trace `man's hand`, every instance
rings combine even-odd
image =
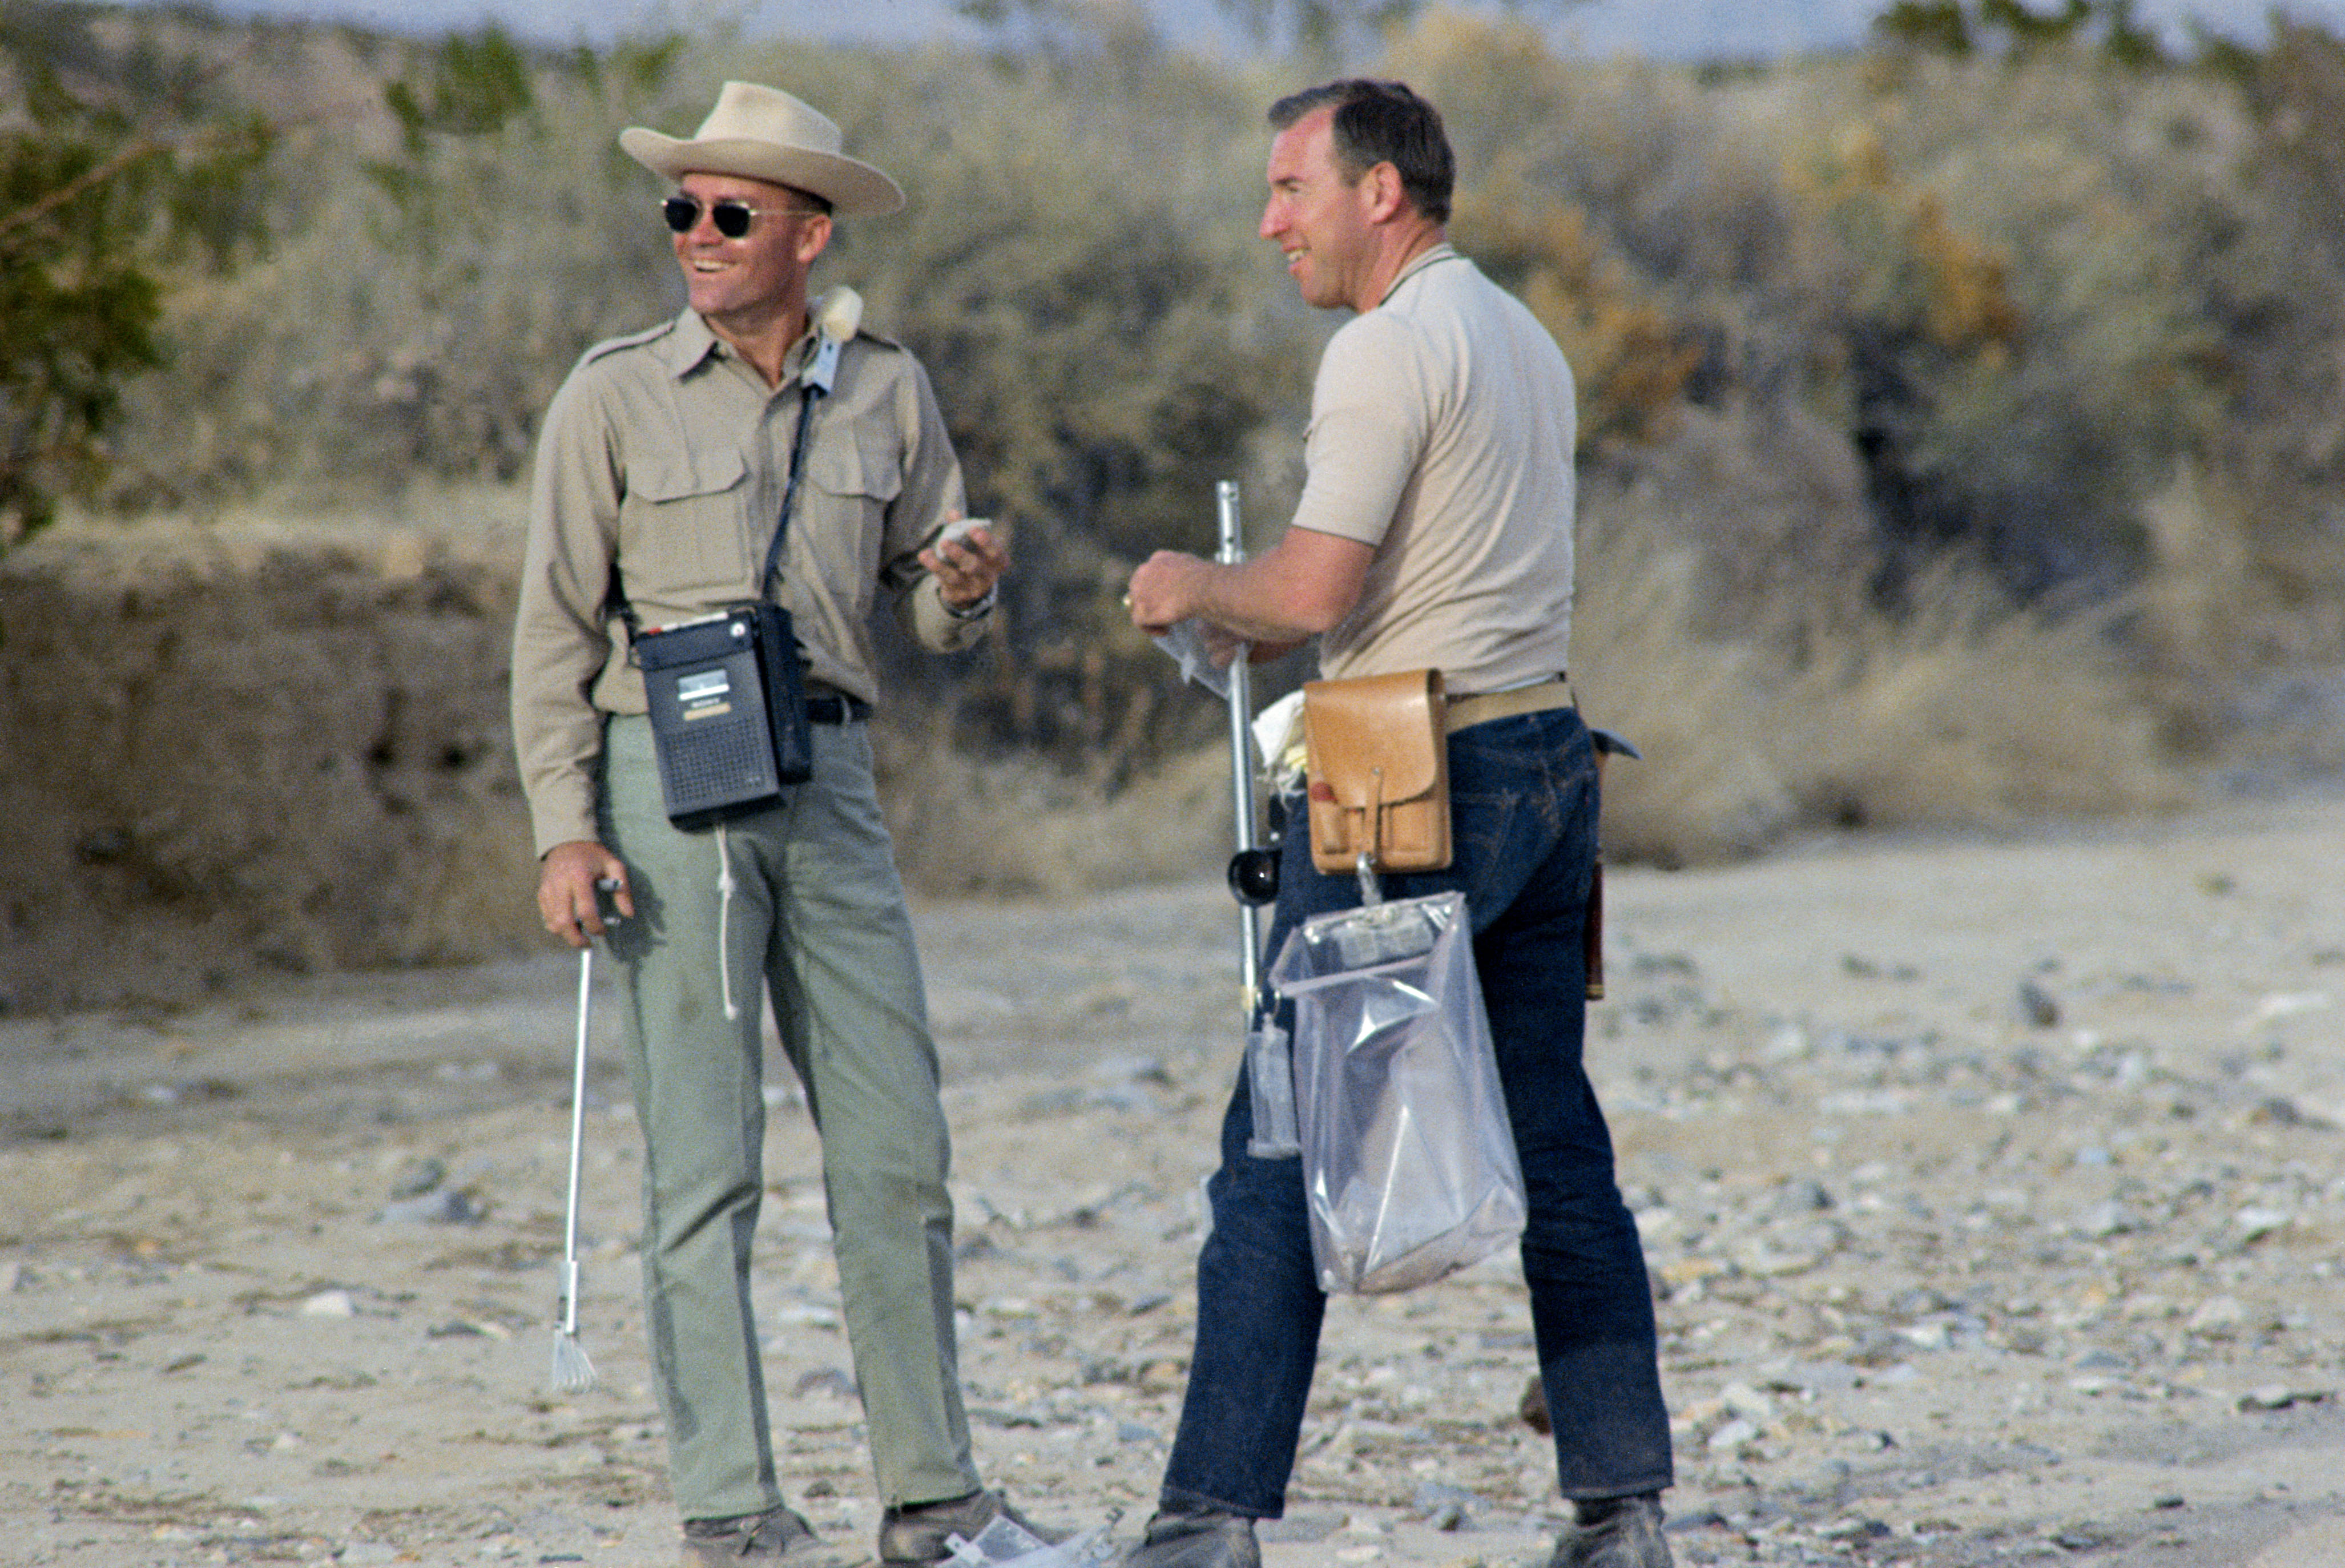
[[[1198,613],[1202,585],[1212,572],[1212,564],[1194,555],[1171,551],[1158,551],[1134,571],[1125,595],[1134,626],[1153,636]]]
[[[963,610],[986,598],[1010,564],[1007,547],[982,523],[956,539],[939,542],[920,551],[917,559],[938,581],[945,605]]]
[[[607,930],[599,910],[596,882],[614,882],[611,895],[618,915],[631,918],[635,915],[625,864],[597,842],[580,840],[559,844],[542,858],[538,901],[542,917],[548,931],[574,948],[584,948]]]

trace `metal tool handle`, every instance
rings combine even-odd
[[[1241,643],[1228,671],[1228,718],[1236,849],[1242,853],[1257,848],[1256,814],[1248,646]],[[1240,924],[1242,948],[1241,976],[1244,1007],[1249,1024],[1259,1006],[1261,985],[1261,937],[1259,908],[1250,904],[1240,903]],[[1237,482],[1224,480],[1216,483],[1219,548],[1216,559],[1223,564],[1236,565],[1245,561]]]
[[[561,1288],[561,1329],[563,1333],[575,1336],[577,1322],[579,1284],[577,1244],[584,1102],[592,986],[593,947],[591,944],[581,951],[577,1010],[577,1030],[574,1060],[570,1151],[568,1169],[564,1253]]]

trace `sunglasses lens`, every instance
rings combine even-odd
[[[726,198],[711,203],[707,209],[712,222],[721,238],[740,238],[748,233],[759,211],[738,199]],[[661,204],[663,216],[668,227],[678,235],[689,232],[697,223],[704,207],[698,198],[680,194],[665,197]]]

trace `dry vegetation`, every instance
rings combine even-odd
[[[1204,64],[1115,25],[990,54],[834,50],[733,37],[641,40],[598,56],[526,56],[490,35],[422,48],[334,30],[216,25],[181,15],[44,7],[0,73],[2,100],[44,47],[97,79],[129,50],[190,58],[280,126],[264,255],[178,282],[165,323],[170,366],[132,386],[99,503],[0,561],[0,801],[7,828],[0,996],[25,1005],[178,988],[261,962],[302,966],[459,958],[527,936],[501,661],[516,499],[540,409],[581,349],[675,308],[651,181],[613,145],[623,124],[687,129],[727,76],[802,87],[915,195],[904,217],[848,228],[827,267],[931,367],[981,508],[1010,521],[1020,563],[994,646],[947,663],[896,652],[888,780],[912,876],[931,889],[1052,891],[1207,866],[1220,855],[1218,715],[1121,622],[1121,574],[1150,547],[1209,541],[1213,481],[1241,479],[1257,541],[1272,538],[1296,483],[1296,432],[1324,321],[1303,309],[1254,232],[1263,106],[1310,67]],[[1958,57],[1884,43],[1853,56],[1719,72],[1561,60],[1528,27],[1431,11],[1379,62],[1445,106],[1462,158],[1457,238],[1528,301],[1570,351],[1583,384],[1583,546],[1574,671],[1591,716],[1632,733],[1651,760],[1609,774],[1612,853],[1674,864],[1749,853],[1807,826],[1997,823],[2037,813],[2168,808],[2218,778],[2335,770],[2345,655],[2345,46],[2291,27],[2263,56],[2126,67],[2080,46]]]

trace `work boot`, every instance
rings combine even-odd
[[[849,1568],[854,1560],[827,1544],[803,1517],[785,1505],[761,1513],[685,1522],[681,1557],[682,1568],[736,1568],[744,1563],[768,1568]]]
[[[1065,1533],[1041,1529],[1011,1507],[999,1492],[980,1491],[962,1498],[898,1508],[891,1506],[884,1511],[878,1537],[878,1557],[885,1568],[928,1568],[947,1562],[952,1554],[947,1540],[955,1534],[972,1543],[996,1518],[1004,1516],[1047,1546],[1063,1541]]]
[[[1142,1541],[1122,1558],[1121,1568],[1260,1568],[1262,1561],[1253,1518],[1213,1509],[1161,1510],[1148,1523]]]
[[[1548,1568],[1672,1568],[1673,1558],[1662,1532],[1663,1513],[1657,1492],[1618,1498],[1574,1502],[1575,1524],[1559,1538]]]

